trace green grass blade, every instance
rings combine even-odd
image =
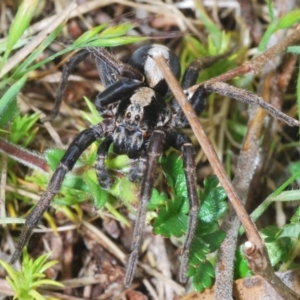
[[[285,15],[279,20],[277,25],[277,29],[284,29],[288,28],[292,26],[296,23],[299,22],[300,18],[300,10],[293,10]]]
[[[96,27],[91,29],[84,33],[79,37],[77,38],[73,44],[75,46],[80,46],[85,45],[88,41],[92,39],[102,30],[109,24],[107,22]]]
[[[39,3],[39,0],[23,0],[23,1],[19,7],[19,8],[12,24],[9,32],[7,46],[5,51],[3,60],[2,60],[0,69],[1,71],[11,51],[24,32],[29,26],[30,22],[34,15],[36,9]]]
[[[134,43],[143,41],[149,38],[145,37],[135,36],[121,36],[123,37],[108,38],[98,39],[91,41],[84,46],[87,47],[114,47],[122,45]]]
[[[271,22],[272,23],[275,19],[274,9],[273,4],[273,0],[268,0],[267,3],[268,7],[268,11]]]
[[[53,31],[39,46],[24,62],[20,65],[13,75],[13,78],[19,77],[17,76],[19,75],[17,74],[26,72],[26,70],[25,70],[41,53],[50,45],[59,34],[62,30],[64,26],[64,24],[62,24]]]

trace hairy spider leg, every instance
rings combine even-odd
[[[112,184],[112,180],[109,175],[105,165],[105,161],[108,150],[113,141],[113,137],[109,134],[104,140],[99,147],[97,151],[97,156],[95,165],[95,169],[97,176],[98,181],[101,187],[105,189],[109,189],[110,188]]]
[[[130,64],[125,64],[118,60],[109,52],[103,48],[90,48],[82,50],[76,54],[68,61],[63,70],[62,77],[57,90],[54,107],[49,115],[41,120],[44,122],[51,120],[56,117],[59,111],[64,93],[66,89],[68,81],[69,76],[78,65],[82,61],[91,53],[93,54],[96,61],[97,67],[101,81],[105,88],[116,82],[121,78],[125,77],[142,81],[144,80],[144,76],[137,70],[135,70]]]
[[[108,51],[104,48],[98,48],[92,47],[87,49],[92,53],[95,58],[97,65],[99,73],[104,75],[103,77],[110,76],[110,82],[117,81],[123,77],[134,79],[141,81],[144,81],[144,75],[139,71],[129,64],[124,63],[116,58]],[[107,75],[105,72],[107,70],[115,70],[116,73]],[[105,87],[109,86],[109,82],[107,82],[107,79],[104,79],[104,83],[106,83]],[[100,75],[101,80],[102,79],[102,75]]]
[[[133,276],[138,260],[138,256],[142,241],[142,237],[144,230],[147,207],[153,188],[158,160],[164,151],[170,147],[173,147],[183,152],[183,163],[188,192],[188,196],[190,209],[189,217],[188,228],[182,252],[182,258],[179,278],[182,283],[186,282],[187,278],[186,275],[188,267],[188,262],[190,249],[195,233],[200,206],[200,202],[198,196],[196,188],[196,177],[194,157],[194,149],[189,138],[185,134],[176,132],[176,131],[169,132],[162,130],[155,130],[151,136],[148,148],[148,158],[146,161],[146,166],[142,182],[140,196],[140,204],[134,229],[133,240],[131,249],[132,251],[129,260],[124,282],[125,286],[129,286],[132,282]]]
[[[135,161],[130,171],[129,170],[128,178],[131,182],[138,183],[140,183],[141,182],[146,169],[147,153],[147,152],[144,148],[141,152],[141,156]]]
[[[105,108],[110,104],[112,104],[133,93],[138,88],[142,86],[144,84],[140,81],[135,79],[126,78],[122,78],[108,87],[103,91],[99,94],[98,94],[96,98],[95,105],[98,111],[101,112],[103,108]]]
[[[206,57],[192,61],[186,70],[183,76],[182,83],[182,89],[186,91],[192,86],[196,84],[199,73],[203,70],[211,66],[215,63],[220,61],[220,60],[228,57],[232,52],[232,50],[219,55],[214,56]],[[191,102],[192,106],[198,116],[204,110],[206,106],[207,90],[201,85],[193,94],[192,96],[187,95],[190,102]],[[175,123],[180,127],[183,127],[189,124],[181,109],[176,99],[172,99],[172,106],[177,114]]]
[[[189,206],[190,210],[189,215],[188,227],[182,251],[182,255],[180,272],[179,277],[180,282],[185,283],[187,280],[187,273],[189,257],[190,248],[195,234],[197,224],[198,216],[200,209],[200,203],[196,188],[197,186],[195,161],[194,158],[194,148],[191,142],[190,138],[183,133],[174,131],[171,132],[169,131],[166,136],[166,142],[165,147],[172,147],[182,152],[183,160],[183,164],[188,194]]]
[[[195,168],[194,153],[194,149],[192,143],[184,143],[181,148],[183,155],[183,160],[185,176],[187,183],[189,203],[190,210],[189,215],[188,229],[186,235],[184,245],[183,245],[181,266],[180,271],[179,278],[182,283],[185,283],[187,280],[187,272],[188,268],[189,254],[192,242],[195,234],[197,223],[198,216],[200,208],[200,202],[198,197],[196,188],[197,184]]]
[[[127,268],[125,277],[124,284],[127,288],[131,284],[138,260],[139,252],[141,246],[143,233],[144,232],[147,209],[148,203],[151,196],[155,178],[158,161],[159,157],[162,156],[165,137],[165,132],[160,130],[155,130],[152,134],[150,138],[148,149],[147,153],[148,157],[144,174],[142,181],[140,195],[140,204],[134,229],[133,238],[131,249],[132,251],[130,255]]]
[[[88,148],[90,144],[104,136],[107,132],[112,131],[112,121],[106,121],[83,131],[76,137],[67,150],[60,162],[58,167],[53,174],[49,182],[46,192],[44,192],[35,208],[34,208],[26,219],[25,224],[22,230],[21,235],[17,243],[16,249],[11,259],[10,263],[13,264],[21,255],[23,247],[26,246],[32,233],[32,230],[36,227],[39,220],[47,209],[54,197],[59,192],[66,174],[71,170],[82,153]]]
[[[63,70],[62,77],[57,90],[54,107],[51,112],[48,116],[42,119],[42,122],[45,122],[51,120],[56,117],[59,111],[62,102],[62,98],[66,89],[68,81],[68,79],[71,73],[79,64],[82,61],[89,55],[89,51],[85,50],[83,50],[79,52],[68,61]]]

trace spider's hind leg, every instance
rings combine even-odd
[[[197,191],[196,169],[194,157],[194,148],[188,136],[180,132],[169,132],[167,136],[167,145],[176,148],[182,152],[184,172],[187,186],[189,205],[190,209],[189,216],[188,226],[182,252],[181,266],[180,271],[179,278],[182,283],[185,283],[188,277],[186,276],[188,268],[189,255],[192,242],[195,234],[200,207],[200,203]]]

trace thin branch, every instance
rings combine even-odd
[[[15,145],[4,140],[0,138],[0,153],[4,153],[8,156],[21,163],[31,168],[36,169],[45,173],[49,173],[49,168],[45,159],[42,155],[38,153]]]

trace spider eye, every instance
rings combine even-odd
[[[131,113],[129,111],[126,115],[126,116],[128,119],[131,118]]]
[[[140,115],[136,115],[135,118],[136,121],[139,121],[140,119]]]

